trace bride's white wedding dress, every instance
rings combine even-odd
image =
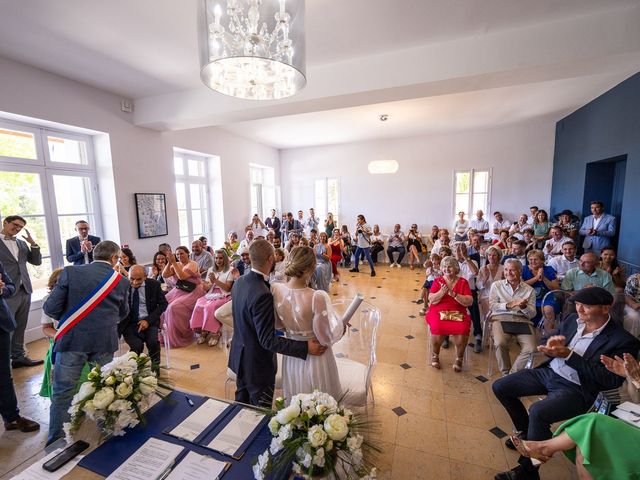
[[[288,399],[299,393],[311,393],[316,389],[339,399],[341,394],[341,386],[335,359],[331,346],[342,337],[344,330],[342,321],[333,310],[329,296],[326,292],[309,288],[291,289],[285,284],[272,284],[271,289],[273,294],[276,317],[276,328],[285,332],[287,338],[295,340],[306,341],[314,337],[328,349],[320,356],[308,355],[306,360],[288,356],[283,356],[282,368],[283,396]]]

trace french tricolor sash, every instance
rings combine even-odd
[[[57,333],[55,334],[54,341],[58,341],[61,338],[90,313],[115,287],[123,276],[114,270],[109,275],[102,280],[99,285],[78,304],[62,318],[59,322]]]

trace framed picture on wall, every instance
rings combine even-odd
[[[147,238],[168,235],[165,194],[159,193],[134,193],[135,199],[138,228],[138,238]]]

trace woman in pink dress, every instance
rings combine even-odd
[[[429,300],[430,304],[426,316],[426,320],[431,330],[431,343],[432,351],[431,366],[440,370],[439,354],[441,346],[446,336],[451,335],[456,347],[456,359],[453,365],[454,371],[458,373],[462,370],[462,364],[469,334],[471,321],[467,307],[473,304],[473,297],[467,280],[459,276],[460,269],[457,258],[447,256],[441,260],[441,269],[444,275],[435,279],[430,290]]]
[[[215,317],[215,311],[231,299],[231,288],[235,279],[239,274],[237,270],[230,266],[229,259],[225,250],[220,249],[215,251],[214,264],[207,272],[207,280],[204,281],[204,288],[207,292],[205,296],[197,300],[190,322],[191,329],[200,334],[197,340],[198,345],[207,342],[209,346],[216,346],[220,338],[220,330],[222,326],[221,322]]]
[[[192,284],[196,287],[190,292],[182,290],[177,286],[165,295],[169,305],[161,318],[161,325],[164,325],[164,333],[167,337],[171,347],[183,347],[191,344],[193,340],[193,332],[190,326],[190,319],[197,300],[204,295],[204,291],[197,263],[189,259],[189,251],[187,247],[181,246],[176,248],[175,259],[172,254],[167,257],[169,261],[162,274],[164,278],[172,278],[176,283],[181,280]]]

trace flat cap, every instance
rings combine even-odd
[[[587,305],[612,305],[614,299],[611,293],[605,289],[600,287],[587,287],[577,292],[569,299],[574,302],[578,302]]]

